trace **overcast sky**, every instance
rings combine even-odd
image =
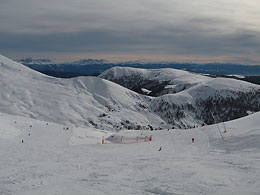
[[[11,58],[33,57],[40,58],[50,58],[57,61],[71,61],[81,58],[103,58],[114,61],[135,60],[153,60],[195,62],[223,62],[249,64],[260,64],[260,0],[139,0],[0,0],[0,53]]]

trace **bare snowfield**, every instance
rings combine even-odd
[[[223,134],[225,141],[221,139],[218,129],[223,133],[223,124],[208,126],[201,128],[186,130],[138,131],[122,131],[118,135],[135,136],[142,134],[153,135],[152,142],[129,144],[115,144],[111,143],[101,144],[101,136],[108,137],[112,133],[88,128],[74,128],[12,115],[0,114],[0,195],[46,195],[68,195],[75,194],[79,195],[94,194],[190,194],[253,194],[258,195],[260,191],[260,112],[238,120],[225,123],[228,132]],[[230,153],[226,153],[226,149],[230,149]],[[194,138],[195,142],[190,141]]]

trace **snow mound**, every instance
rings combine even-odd
[[[202,130],[209,135],[211,144],[215,148],[217,148],[223,151],[227,149],[232,152],[245,151],[259,151],[260,147],[260,122],[259,120],[260,116],[260,112],[238,119],[231,121],[210,126],[202,128]],[[221,138],[220,132],[224,138]]]

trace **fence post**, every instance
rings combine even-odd
[[[137,135],[137,144],[139,142],[138,137]]]
[[[102,144],[104,144],[104,136],[102,136]]]

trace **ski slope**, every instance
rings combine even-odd
[[[193,103],[196,93],[201,97],[214,92],[215,88],[224,91],[223,95],[232,95],[230,91],[253,90],[258,88],[254,85],[230,80],[190,77],[185,76],[183,72],[174,71],[179,83],[193,82],[187,89],[176,94],[170,94],[155,98],[140,95],[116,84],[99,78],[89,77],[82,77],[71,79],[57,79],[40,74],[0,55],[0,195],[40,195],[51,194],[55,195],[118,194],[187,194],[191,195],[202,194],[251,194],[258,195],[260,190],[260,131],[259,112],[241,119],[200,128],[188,129],[168,129],[163,118],[149,109],[149,105],[157,105],[156,102],[189,103]],[[152,135],[153,141],[128,144],[120,144],[111,142],[107,139],[104,145],[100,144],[102,137],[108,138],[112,135],[122,136],[132,138],[138,136],[144,137]],[[121,130],[127,127],[138,125],[143,126],[151,125],[166,128],[159,131],[135,130]],[[192,114],[188,113],[182,121],[191,125],[198,123]],[[167,74],[157,78],[167,78]],[[227,130],[224,134],[224,125]]]
[[[115,134],[122,136],[153,135],[153,141],[134,144],[115,144],[107,142],[102,146],[101,141],[102,136],[108,137],[114,132],[97,130],[89,127],[83,128],[63,125],[0,113],[0,195],[34,195],[57,194],[68,195],[75,194],[79,195],[94,194],[145,194],[149,195],[156,194],[217,194],[258,195],[260,190],[260,130],[259,113],[254,114],[247,117],[225,123],[227,133],[223,134],[224,142],[221,138],[218,129],[223,133],[224,129],[223,124],[212,125],[201,128],[182,130],[175,129],[156,131],[122,131]],[[231,153],[226,153],[227,147]],[[195,143],[191,142],[194,137]]]

